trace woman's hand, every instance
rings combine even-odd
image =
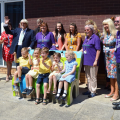
[[[5,23],[6,24],[8,24],[10,19],[8,19],[8,16],[6,16],[4,17]]]
[[[97,66],[97,61],[95,60],[93,64],[93,67]]]
[[[80,52],[83,52],[83,49],[81,49]]]

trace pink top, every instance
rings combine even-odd
[[[63,45],[63,44],[60,36],[56,42],[56,49],[61,50]]]

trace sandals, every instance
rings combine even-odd
[[[6,82],[10,81],[9,80],[9,76],[8,79],[6,76]]]
[[[63,96],[62,94],[62,98],[60,98],[64,100],[67,96],[68,95],[66,93],[62,93],[66,95],[66,96]]]
[[[40,103],[40,99],[38,98],[36,98],[35,103],[36,105]]]
[[[56,94],[56,89],[54,89],[53,92],[53,94]]]
[[[44,98],[42,104],[45,105],[47,105],[47,100],[45,99]]]
[[[58,99],[60,98],[60,94],[61,93],[57,93],[57,95],[56,94],[55,98]],[[59,94],[59,96],[56,96],[58,95]]]
[[[47,94],[51,93],[50,92],[49,88],[47,91]]]

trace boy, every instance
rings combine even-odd
[[[37,81],[36,88],[36,98],[37,96],[35,103],[36,104],[40,103],[39,102],[40,94],[40,85],[43,81],[44,87],[44,92],[43,105],[46,105],[47,104],[46,100],[47,94],[47,87],[49,79],[48,77],[51,69],[52,63],[50,59],[48,58],[49,50],[47,47],[44,47],[43,49],[42,47],[41,54],[42,59],[41,57],[40,59],[39,74]]]
[[[14,84],[15,82],[14,86],[15,84],[14,91],[18,91],[17,83],[21,82],[21,75],[24,74],[28,73],[28,72],[30,69],[30,67],[28,55],[28,49],[29,48],[25,47],[21,49],[21,53],[22,57],[19,57],[17,60],[16,53],[15,51],[14,54],[14,61],[15,63],[19,63],[19,66],[17,66],[17,70],[14,74]],[[18,80],[17,78],[18,76]]]

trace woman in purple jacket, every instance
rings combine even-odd
[[[44,22],[41,24],[40,31],[42,31],[36,34],[37,48],[43,49],[41,48],[46,47],[50,49],[51,50],[56,50],[55,43],[55,41],[54,36],[52,32],[49,32],[48,26],[47,23]]]
[[[100,49],[101,51],[100,38],[96,35],[94,33],[94,26],[92,25],[86,25],[85,27],[86,39],[85,39],[83,44],[82,46],[83,48],[81,50],[83,53],[84,58],[83,63],[85,67],[85,73],[87,78],[88,84],[88,91],[83,93],[83,95],[88,95],[88,97],[92,97],[96,96],[97,82],[97,76],[99,61]]]

